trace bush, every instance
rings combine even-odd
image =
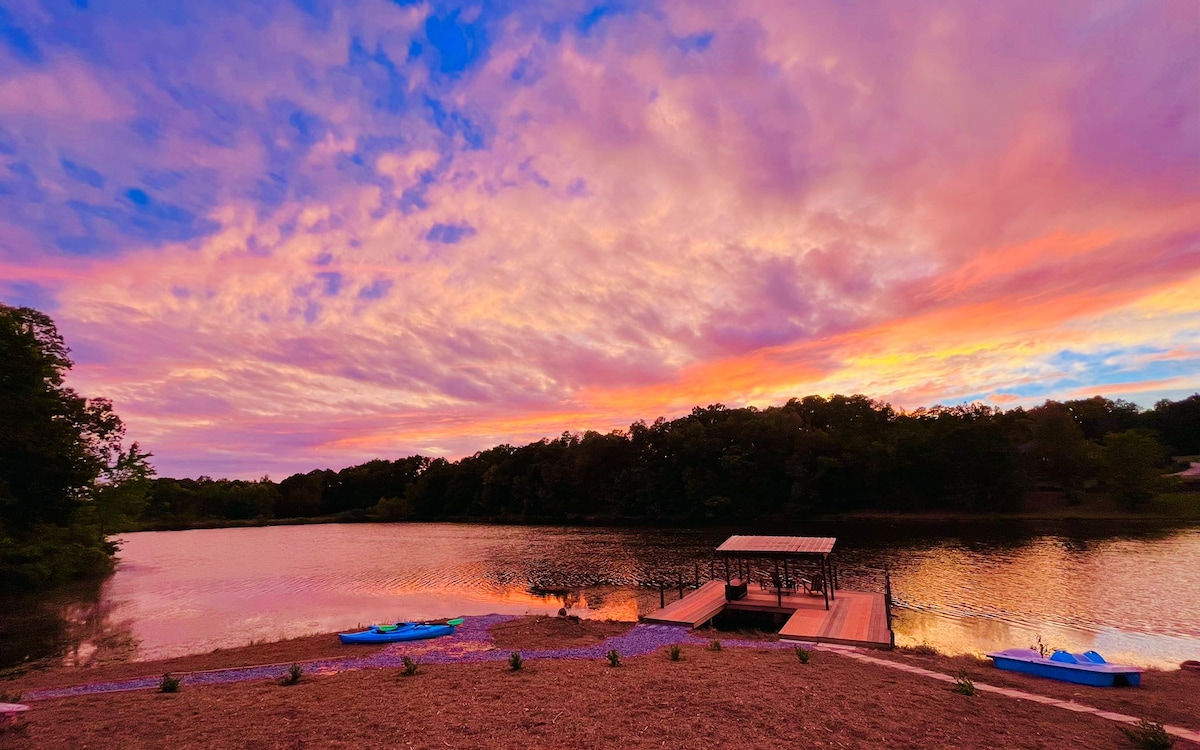
[[[295,685],[300,681],[303,674],[303,668],[298,664],[292,664],[288,671],[280,680],[280,684],[286,686]]]
[[[1137,746],[1145,750],[1168,750],[1173,747],[1174,741],[1166,732],[1162,724],[1153,722],[1142,718],[1133,728],[1120,727],[1121,731]]]
[[[1048,658],[1056,649],[1052,646],[1044,642],[1042,636],[1038,633],[1035,644],[1031,644],[1030,649],[1032,650],[1036,650],[1041,658]]]
[[[976,692],[976,688],[973,682],[969,677],[964,669],[960,669],[955,679],[954,691],[966,696],[974,696]]]
[[[708,649],[712,651],[722,651],[722,645],[720,640],[715,640],[715,639],[710,642]]]
[[[611,667],[620,667],[620,656],[616,649],[612,649],[607,653],[606,657]]]
[[[682,654],[681,647],[677,644],[673,644],[668,649],[668,656],[671,661],[680,661]]]
[[[519,651],[515,651],[510,654],[509,661],[509,665],[512,671],[518,671],[522,669],[524,665],[524,661]]]
[[[403,669],[402,675],[407,676],[412,676],[418,673],[419,663],[414,659],[406,655],[402,657]]]
[[[795,653],[798,659],[801,664],[807,664],[810,662],[812,651],[802,646],[795,646]]]
[[[906,650],[915,655],[928,656],[935,656],[939,655],[937,649],[926,642],[922,642],[921,644],[909,647]]]
[[[159,688],[159,692],[164,693],[177,693],[180,689],[181,683],[181,679],[173,677],[170,673],[165,673],[162,677]]]

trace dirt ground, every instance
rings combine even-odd
[[[268,680],[217,686],[185,686],[180,693],[132,692],[35,701],[22,731],[0,734],[0,748],[564,748],[967,748],[1132,748],[1132,744],[1111,721],[993,694],[959,695],[944,683],[818,650],[804,666],[790,649],[726,648],[720,651],[685,645],[680,662],[670,661],[665,649],[609,668],[605,660],[563,661],[527,659],[525,669],[513,673],[506,662],[422,665],[417,675],[406,678],[395,668],[305,678],[290,688]],[[1008,685],[1200,730],[1200,679],[1190,673],[1148,672],[1141,688],[1098,690],[1012,675],[960,659],[894,653],[890,656],[951,674],[964,665],[975,681]],[[590,645],[631,625],[523,617],[492,629],[498,648],[530,650]],[[139,674],[272,662],[346,654],[320,636],[148,664],[121,665]],[[28,689],[53,678],[53,684],[93,681],[103,668],[67,674],[39,673],[0,684],[0,692]],[[1177,740],[1177,750],[1191,746]]]
[[[500,650],[534,650],[546,648],[568,648],[594,646],[610,637],[622,635],[634,627],[635,623],[539,616],[519,618],[493,626],[490,630],[494,643]]]
[[[1150,719],[1154,721],[1200,731],[1200,672],[1183,670],[1148,670],[1143,673],[1141,685],[1137,687],[1096,687],[1066,683],[1044,678],[996,669],[990,660],[966,656],[949,657],[938,655],[920,655],[904,649],[897,649],[890,652],[878,652],[873,655],[902,661],[955,676],[961,668],[974,681],[1080,703],[1101,709]]]

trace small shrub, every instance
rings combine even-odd
[[[671,661],[680,661],[682,654],[681,647],[677,644],[673,644],[668,649],[668,656]]]
[[[715,639],[710,642],[708,649],[712,651],[722,651],[722,645],[720,640],[715,640]]]
[[[1036,643],[1030,646],[1030,650],[1036,650],[1041,658],[1048,658],[1056,649],[1044,642],[1042,637],[1039,633],[1036,638]]]
[[[976,692],[976,688],[973,682],[969,677],[965,669],[960,669],[955,679],[954,691],[965,696],[974,696]]]
[[[802,646],[795,646],[795,653],[798,659],[801,664],[807,664],[810,662],[812,651]]]
[[[407,655],[402,657],[403,669],[402,675],[407,676],[412,676],[418,673],[419,665],[418,661]]]
[[[159,692],[164,693],[177,693],[180,689],[181,683],[181,679],[173,677],[170,673],[165,673],[162,677],[160,684]]]
[[[510,654],[509,661],[509,665],[512,671],[518,671],[522,669],[524,665],[524,661],[522,656],[519,651],[515,651]]]
[[[620,656],[616,649],[612,649],[607,653],[606,657],[611,667],[620,667]]]
[[[1120,727],[1121,731],[1138,747],[1144,750],[1168,750],[1173,747],[1174,741],[1166,732],[1162,724],[1153,722],[1142,718],[1133,728]]]
[[[910,652],[916,655],[927,656],[935,656],[939,655],[937,649],[926,642],[921,642],[923,643],[907,648]]]
[[[292,664],[288,671],[280,680],[280,684],[286,686],[295,685],[300,681],[303,674],[303,668],[298,664]]]

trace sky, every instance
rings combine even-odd
[[[1193,0],[797,2],[393,2],[382,0],[0,0],[0,303],[37,307],[54,317],[76,361],[67,383],[86,396],[107,396],[161,475],[255,478],[417,454],[452,457],[587,429],[603,432],[717,403],[763,407],[811,394],[862,393],[904,409],[977,401],[1005,408],[1100,394],[1147,406],[1200,391],[1200,4]]]

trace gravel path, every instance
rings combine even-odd
[[[486,615],[466,618],[453,635],[434,639],[395,643],[369,656],[336,658],[302,662],[305,674],[328,674],[362,669],[403,667],[403,657],[408,656],[423,664],[501,661],[509,659],[512,650],[496,649],[489,630],[497,624],[514,619],[513,615]],[[597,645],[582,647],[521,651],[525,659],[602,659],[613,648],[623,657],[640,656],[673,644],[708,644],[710,640],[693,635],[683,626],[639,623],[623,635],[611,637]],[[282,676],[288,665],[273,664],[174,674],[185,686],[218,684],[277,678]],[[26,700],[34,700],[135,690],[158,689],[162,676],[147,676],[137,678],[31,691],[24,696]],[[730,647],[793,648],[795,644],[772,641],[722,640],[722,645]]]

